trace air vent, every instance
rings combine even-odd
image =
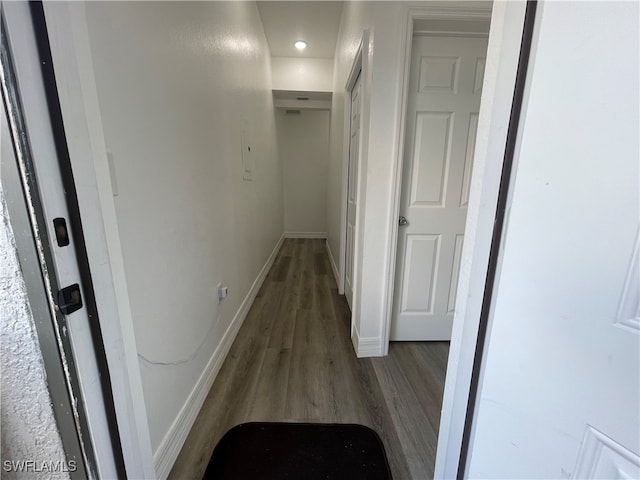
[[[309,97],[307,96],[297,96],[296,99],[300,101],[308,101],[309,99]]]
[[[288,109],[285,112],[286,115],[300,115],[301,111],[300,110]]]

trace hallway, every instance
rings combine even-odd
[[[2,419],[2,456],[11,477],[48,465],[75,478],[200,478],[217,442],[233,425],[253,421],[360,423],[374,428],[383,439],[395,478],[640,478],[640,146],[639,2],[331,1],[1,2],[3,123],[0,168],[0,307]],[[417,324],[438,310],[451,320],[452,335],[404,335],[397,326],[400,311]],[[486,37],[489,28],[487,51],[457,52],[452,43]],[[355,293],[352,323],[345,298],[337,294],[336,280]],[[456,219],[434,218],[452,207]],[[443,101],[451,94],[480,101]]]
[[[171,472],[169,479],[200,479],[214,446],[228,429],[242,422],[266,421],[359,423],[372,427],[382,437],[395,480],[432,477],[448,349],[448,343],[392,343],[388,357],[356,359],[349,336],[349,311],[343,296],[339,296],[322,239],[286,239],[224,363]]]

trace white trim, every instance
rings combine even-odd
[[[333,255],[328,241],[326,241],[325,244],[329,260],[334,276],[336,283],[338,286],[338,293],[342,295],[344,294],[344,292],[340,292],[339,283],[339,274],[338,269],[336,265],[335,260]]]
[[[339,280],[338,284],[340,293],[344,294],[345,287],[346,267],[346,243],[347,221],[348,185],[348,173],[350,144],[349,140],[351,119],[351,92],[356,81],[362,70],[362,51],[364,39],[362,39],[355,56],[345,87],[344,105],[343,114],[344,136],[343,141],[342,164],[341,208],[340,215],[341,215],[340,234]]]
[[[157,478],[163,480],[167,478],[180,451],[190,431],[216,377],[257,294],[264,281],[268,272],[272,266],[286,234],[282,234],[270,256],[258,275],[226,331],[221,341],[208,362],[202,374],[179,413],[160,444],[154,456],[154,462]]]
[[[627,275],[623,292],[617,313],[615,326],[619,327],[636,334],[640,334],[640,227],[636,235],[635,244]]]
[[[475,38],[488,38],[488,33],[475,32],[439,31],[419,30],[421,31],[414,31],[412,35],[417,36],[443,37],[452,37]]]
[[[366,178],[369,138],[370,110],[372,85],[373,81],[371,65],[373,50],[373,38],[369,30],[364,29],[345,87],[346,92],[344,113],[345,121],[343,148],[343,165],[340,246],[340,279],[339,290],[344,292],[346,269],[347,196],[348,192],[348,168],[350,156],[351,94],[356,82],[360,76],[360,126],[359,149],[356,185],[356,212],[354,238],[352,285],[353,292],[351,310],[352,333],[359,322],[361,292],[362,288],[361,275],[363,263],[362,252],[362,245],[364,238],[364,212],[366,200]],[[356,347],[356,353],[360,348]]]
[[[351,329],[351,336],[352,344],[356,353],[357,354],[360,342],[359,332],[356,326],[352,322]]]
[[[70,158],[77,190],[78,203],[83,223],[87,252],[113,391],[113,396],[126,471],[129,478],[155,478],[152,449],[145,406],[126,280],[103,132],[86,19],[84,3],[43,2],[61,109],[63,115]]]
[[[308,110],[331,110],[331,100],[300,100],[292,99],[274,98],[274,108],[281,109]]]
[[[286,238],[297,238],[318,239],[327,239],[327,232],[285,232],[283,236]]]
[[[477,132],[470,192],[458,287],[437,447],[434,478],[456,478],[458,469],[476,347],[494,225],[506,141],[519,58],[526,2],[494,2],[493,6],[485,72]]]
[[[382,343],[380,337],[360,337],[358,345],[357,356],[358,358],[375,357],[379,357],[383,356],[382,349]]]
[[[388,240],[389,250],[388,263],[386,268],[387,274],[386,285],[382,288],[386,296],[383,306],[384,313],[381,331],[382,346],[384,355],[388,354],[391,325],[393,313],[394,290],[398,233],[398,224],[402,179],[402,171],[404,151],[406,119],[408,98],[409,73],[411,56],[412,41],[414,22],[418,17],[414,10],[407,9],[406,20],[402,28],[404,40],[401,45],[402,64],[405,68],[401,74],[402,87],[400,92],[399,125],[397,141],[398,149],[396,157],[393,161],[394,180],[391,203],[391,227]]]
[[[617,478],[639,478],[640,472],[640,456],[625,447],[600,431],[591,426],[587,425],[574,471],[570,478],[576,479]]]
[[[345,86],[345,91],[350,94],[356,83],[357,79],[361,76],[363,68],[363,59],[368,49],[368,40],[369,34],[368,30],[364,30],[363,34],[354,58]],[[349,113],[345,113],[350,117],[351,98],[345,98],[345,107],[349,106]]]
[[[378,357],[383,356],[382,350],[381,337],[360,337],[357,326],[354,324],[352,328],[352,333],[351,338],[357,358]]]

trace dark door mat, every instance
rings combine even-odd
[[[331,479],[370,480],[391,480],[391,475],[383,444],[375,431],[362,425],[346,424],[276,423],[256,422],[237,425],[226,433],[215,448],[203,478],[209,480],[240,480],[245,479],[268,480],[284,479],[325,480]]]

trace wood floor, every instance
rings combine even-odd
[[[229,428],[242,422],[259,421],[358,423],[372,427],[382,438],[395,480],[432,478],[449,342],[391,343],[389,356],[383,358],[357,359],[350,338],[349,311],[344,297],[338,294],[323,240],[309,239],[286,239],[220,371],[170,474],[169,479],[200,479],[217,442]]]

